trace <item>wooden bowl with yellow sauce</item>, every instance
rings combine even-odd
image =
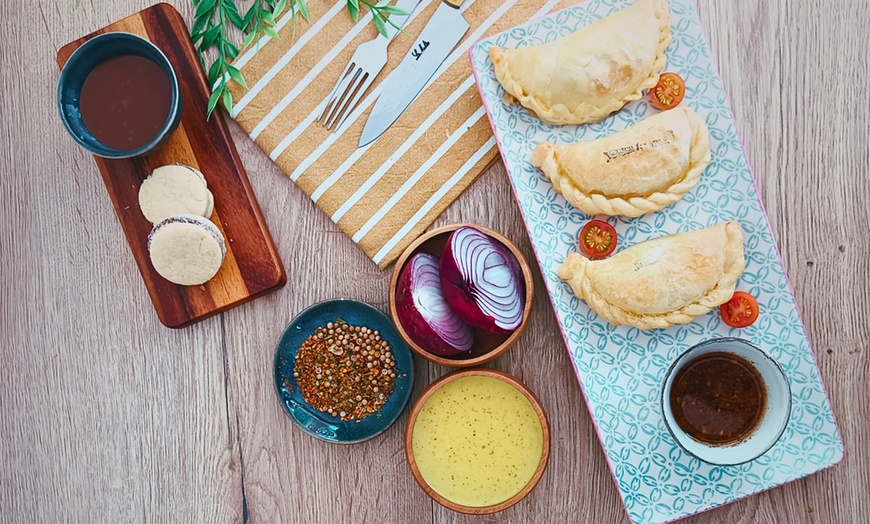
[[[526,497],[539,481],[547,465],[550,447],[550,433],[546,415],[539,401],[526,386],[510,374],[487,368],[474,368],[453,372],[438,379],[425,390],[412,409],[405,432],[405,449],[409,466],[416,481],[431,498],[448,509],[467,514],[488,514],[504,510]]]

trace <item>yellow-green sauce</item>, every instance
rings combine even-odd
[[[539,417],[529,400],[517,389],[501,380],[483,376],[467,376],[448,382],[434,393],[426,402],[419,413],[412,432],[412,450],[416,464],[423,478],[433,490],[451,502],[472,507],[486,507],[506,501],[521,491],[531,480],[540,462],[543,451],[543,432]]]

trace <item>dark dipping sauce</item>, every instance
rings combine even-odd
[[[743,357],[728,352],[710,352],[692,359],[675,376],[670,393],[670,406],[675,419],[680,428],[693,438],[703,443],[718,445],[737,443],[749,435],[761,421],[766,405],[767,390],[762,377],[753,364]]]
[[[95,67],[83,82],[80,98],[80,112],[85,126],[96,139],[106,146],[121,150],[132,150],[145,145],[155,137],[167,121],[172,99],[172,90],[169,77],[159,65],[144,57],[136,55],[120,55],[106,60]]]

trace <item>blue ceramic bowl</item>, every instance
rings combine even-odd
[[[59,112],[65,128],[79,144],[94,154],[102,157],[116,159],[133,157],[152,151],[167,142],[179,124],[182,111],[181,99],[177,77],[169,61],[162,51],[146,39],[130,33],[114,32],[99,35],[87,41],[72,54],[62,69],[58,83],[57,98]],[[152,61],[163,69],[169,77],[172,91],[170,111],[166,121],[161,129],[152,140],[140,147],[132,150],[120,150],[102,144],[88,131],[83,122],[79,107],[80,94],[85,79],[96,66],[108,59],[116,56],[129,54],[139,55]]]
[[[292,420],[305,432],[317,438],[331,442],[350,444],[370,439],[386,431],[397,419],[408,402],[413,384],[413,361],[410,350],[399,335],[390,319],[381,311],[365,303],[346,299],[336,299],[316,304],[301,312],[289,325],[284,332],[277,347],[274,364],[274,376],[278,399]],[[389,343],[396,365],[395,389],[380,410],[363,419],[343,421],[327,413],[319,411],[305,401],[293,376],[296,354],[304,341],[320,326],[336,321],[339,317],[351,325],[362,326],[379,331],[381,337]]]
[[[705,341],[693,346],[680,355],[667,371],[660,397],[660,405],[667,429],[678,445],[691,455],[702,461],[719,466],[737,466],[756,459],[770,450],[784,434],[790,420],[792,404],[790,383],[787,375],[780,364],[766,352],[749,341],[731,337],[723,337]],[[709,444],[695,439],[679,426],[671,408],[670,395],[676,374],[695,358],[711,352],[731,353],[748,361],[761,376],[767,398],[765,408],[761,419],[751,433],[742,440],[731,444]]]

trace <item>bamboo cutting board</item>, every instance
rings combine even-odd
[[[283,286],[286,281],[284,269],[223,118],[217,112],[206,122],[205,111],[210,93],[198,59],[189,41],[187,28],[180,14],[168,4],[160,3],[61,47],[56,59],[61,67],[78,47],[97,34],[118,31],[133,33],[151,40],[163,51],[175,69],[182,97],[182,117],[180,125],[168,143],[152,153],[131,159],[113,160],[94,156],[160,321],[168,327],[179,328],[226,310]],[[211,219],[225,236],[227,252],[223,265],[216,276],[201,286],[178,286],[162,278],[151,265],[146,242],[153,225],[143,216],[138,203],[138,192],[141,182],[157,167],[171,163],[183,163],[197,168],[203,173],[214,196],[214,212]]]
[[[359,136],[384,79],[397,66],[438,6],[441,0],[422,0],[405,27],[388,48],[389,62],[362,98],[358,108],[338,132],[332,133],[316,122],[326,98],[358,45],[377,36],[369,14],[355,24],[346,12],[345,1],[310,2],[310,20],[306,22],[298,14],[294,30],[289,13],[278,20],[280,39],[263,38],[235,61],[247,80],[248,89],[231,82],[234,99],[233,118],[317,205],[382,268],[388,265],[497,158],[498,152],[474,82],[467,54],[472,44],[482,38],[569,5],[577,0],[465,0],[460,9],[471,27],[425,89],[387,132],[368,147],[357,148]]]

